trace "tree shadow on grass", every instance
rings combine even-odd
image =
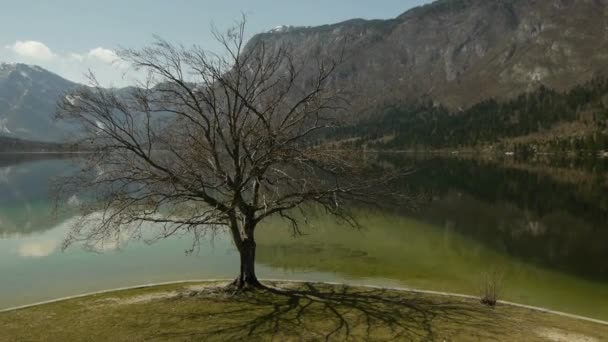
[[[463,327],[472,330],[499,334],[501,327],[491,309],[470,301],[463,301],[447,297],[437,297],[379,289],[354,288],[312,284],[304,284],[296,289],[279,289],[270,287],[263,291],[227,296],[215,296],[205,293],[195,296],[192,300],[204,299],[199,310],[192,310],[182,314],[173,312],[166,315],[178,315],[182,326],[171,331],[160,332],[153,337],[163,339],[247,341],[270,340],[311,340],[315,341],[376,340],[396,341],[441,340],[462,332]]]

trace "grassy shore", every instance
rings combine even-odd
[[[602,341],[608,339],[608,326],[501,304],[494,308],[483,306],[476,300],[391,290],[317,284],[269,283],[276,290],[251,293],[235,294],[226,291],[220,283],[192,283],[144,288],[99,294],[7,312],[0,314],[0,341],[240,341],[326,341],[363,340],[386,341],[568,341],[589,342]]]

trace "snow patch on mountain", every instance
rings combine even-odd
[[[57,100],[61,98],[72,89],[76,88],[78,85],[40,67],[18,63],[0,63],[0,135],[6,135],[27,140],[46,141],[61,141],[75,128],[67,122],[57,122],[53,119],[56,108]]]
[[[18,64],[14,63],[9,63],[4,62],[0,63],[0,70],[3,70],[11,68],[11,69],[15,67]]]
[[[74,105],[76,104],[76,100],[77,100],[74,96],[68,95],[67,96],[66,94],[65,99],[70,105]]]
[[[270,32],[276,33],[283,32],[287,31],[289,27],[285,25],[279,25],[281,26],[277,26],[270,30]]]
[[[310,28],[310,26],[297,26],[279,25],[281,26],[277,26],[270,30],[269,29],[269,33],[284,33],[289,32],[295,29],[304,28]]]

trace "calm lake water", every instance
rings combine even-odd
[[[424,198],[415,212],[392,208],[384,211],[361,209],[359,214],[363,229],[358,231],[342,226],[323,216],[316,217],[305,231],[305,236],[294,238],[280,221],[269,222],[258,231],[258,271],[261,278],[316,280],[410,287],[478,295],[484,273],[499,273],[503,279],[503,299],[608,320],[608,189],[606,160],[520,163],[512,160],[498,161],[474,161],[462,159],[421,158],[385,156],[386,162],[416,166],[417,172],[395,187]],[[51,214],[53,204],[49,191],[50,179],[74,171],[74,162],[63,159],[42,159],[38,156],[1,155],[0,160],[0,309],[64,296],[131,285],[187,279],[232,278],[238,268],[238,258],[230,241],[222,235],[202,245],[198,253],[186,255],[191,242],[187,236],[171,238],[153,245],[131,242],[118,248],[110,245],[102,254],[86,252],[76,247],[61,252],[61,244],[73,217],[54,218]]]

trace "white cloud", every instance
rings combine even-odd
[[[92,70],[99,82],[105,86],[125,86],[133,83],[140,75],[130,69],[128,64],[119,58],[115,50],[99,46],[85,51],[54,51],[42,42],[30,40],[28,41],[18,41],[4,46],[0,45],[0,58],[4,61],[38,65],[56,73],[65,78],[82,83],[90,82],[86,75]],[[6,127],[0,121],[0,131],[4,131]]]
[[[46,45],[40,42],[36,41],[16,41],[14,44],[6,46],[7,48],[11,50],[18,55],[18,56],[40,61],[48,61],[52,60],[57,56]]]
[[[98,47],[89,51],[88,56],[92,58],[95,58],[103,62],[111,64],[115,62],[119,59],[115,51],[108,49],[100,47]]]
[[[82,62],[86,59],[85,58],[83,55],[75,53],[70,53],[69,55],[69,59],[79,62]]]

